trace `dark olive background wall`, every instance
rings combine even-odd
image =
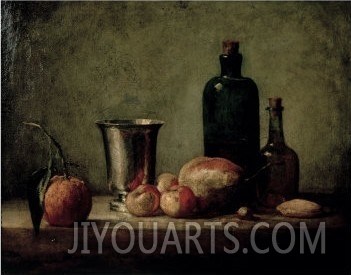
[[[300,191],[330,193],[346,189],[350,179],[351,115],[350,81],[351,77],[351,4],[347,2],[299,2],[46,2],[2,3],[2,194],[3,198],[23,195],[24,181],[32,171],[45,164],[47,160],[47,144],[39,131],[22,125],[22,121],[36,121],[46,128],[60,143],[74,173],[87,180],[95,193],[107,193],[105,160],[101,135],[94,122],[99,119],[144,117],[161,119],[166,122],[159,132],[157,154],[157,173],[168,171],[176,173],[187,160],[203,154],[202,131],[202,93],[206,80],[219,73],[219,57],[222,39],[238,39],[241,43],[240,50],[244,57],[242,74],[255,80],[260,92],[261,146],[266,142],[268,131],[266,107],[268,96],[281,96],[285,107],[284,126],[286,141],[299,154],[301,165]]]

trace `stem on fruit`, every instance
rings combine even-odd
[[[38,128],[42,130],[44,134],[48,137],[51,146],[51,142],[53,144],[59,155],[63,169],[63,176],[66,178],[68,175],[68,170],[61,145],[56,141],[54,137],[47,132],[45,128],[44,128],[39,124],[31,122],[23,122],[23,124]],[[51,147],[50,149],[50,158],[52,158]]]

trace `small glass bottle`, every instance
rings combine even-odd
[[[298,195],[299,181],[299,159],[295,151],[286,145],[284,137],[282,115],[283,108],[282,103],[282,99],[278,97],[269,98],[269,106],[265,109],[269,111],[270,116],[269,121],[269,135],[267,144],[261,149],[261,155],[266,166],[263,181],[259,183],[258,187],[259,201],[265,207],[274,208],[279,204],[285,201],[293,198]]]
[[[223,52],[219,57],[221,68],[221,74],[210,79],[206,84],[203,93],[203,117],[204,139],[204,155],[210,157],[220,157],[228,159],[243,168],[247,176],[257,170],[257,161],[260,149],[259,130],[259,99],[257,86],[253,80],[247,77],[241,75],[242,56],[239,52],[239,42],[232,40],[226,40],[222,42]]]

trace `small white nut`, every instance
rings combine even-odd
[[[253,218],[253,214],[250,208],[246,207],[240,207],[237,212],[238,215],[240,219],[251,219]]]

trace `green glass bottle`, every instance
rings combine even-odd
[[[203,93],[203,118],[204,140],[204,155],[210,157],[222,157],[230,160],[236,164],[242,167],[248,176],[257,170],[260,147],[259,132],[259,98],[257,86],[253,80],[247,77],[241,75],[242,56],[239,52],[239,42],[231,40],[227,40],[222,42],[223,52],[219,57],[221,68],[221,72],[220,76],[212,77],[206,84]]]

